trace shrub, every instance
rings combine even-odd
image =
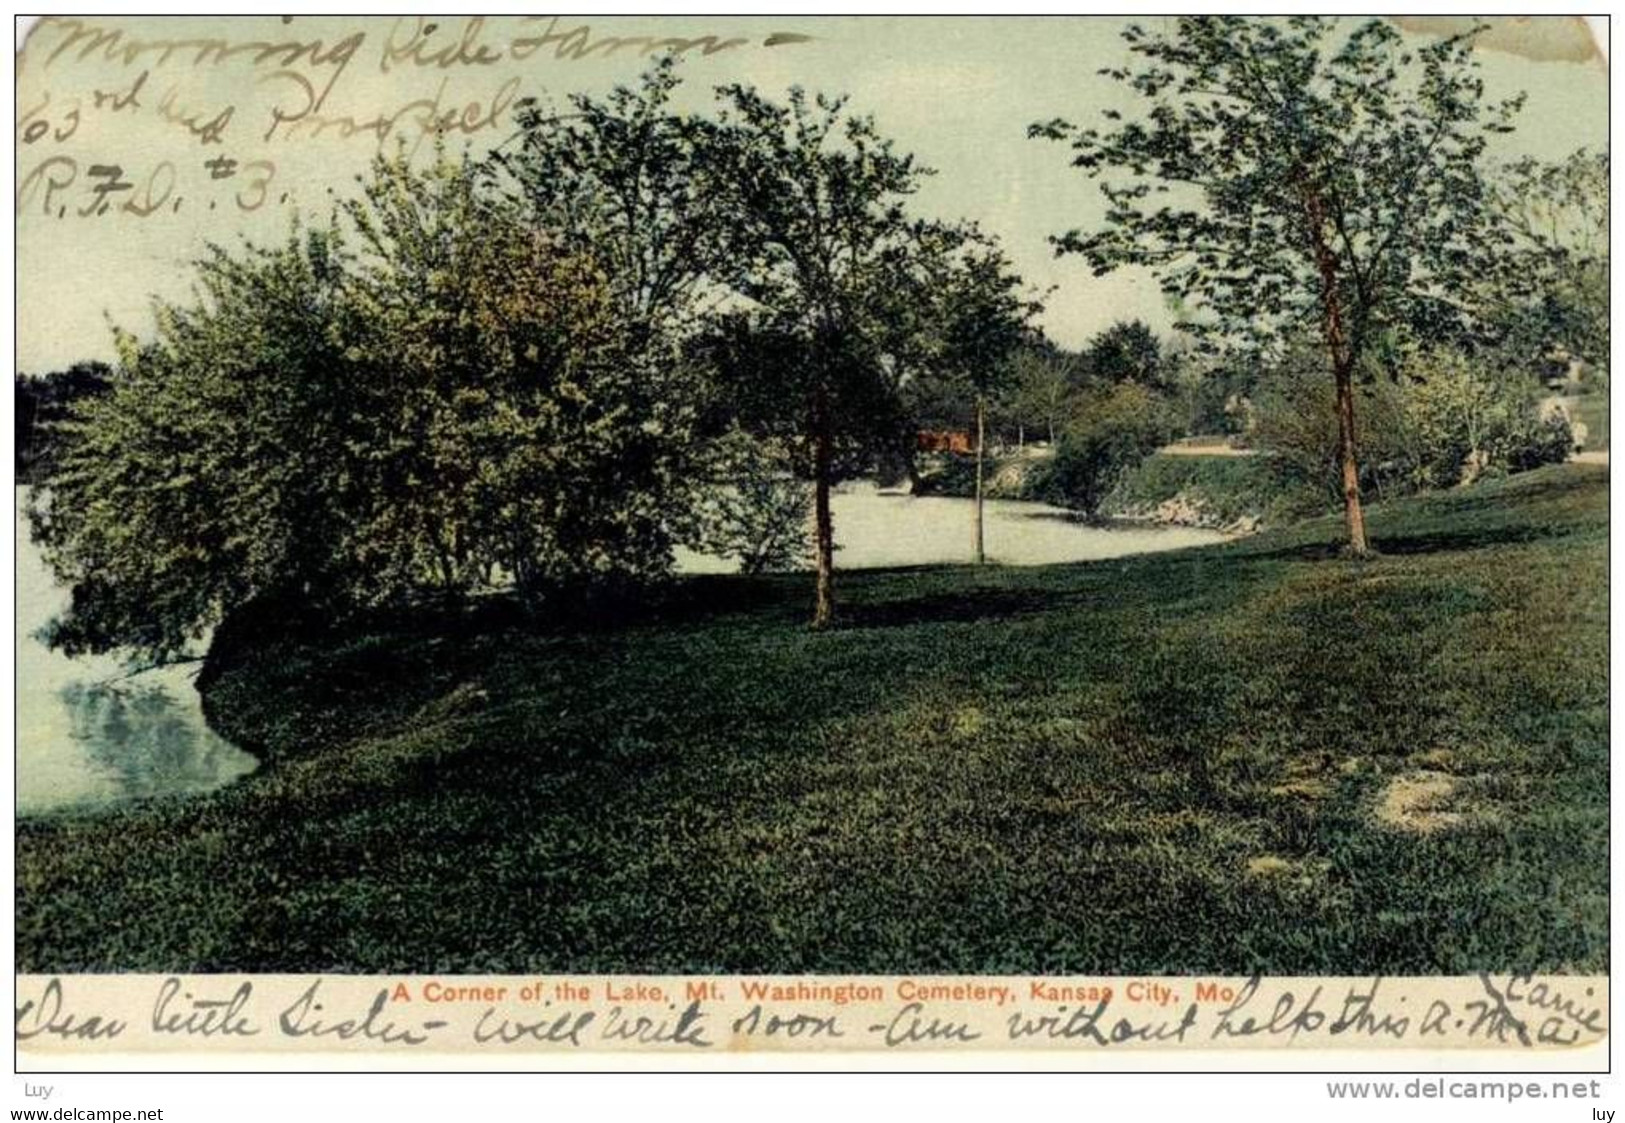
[[[442,161],[421,174],[401,160],[379,161],[363,197],[344,207],[355,234],[298,230],[282,248],[214,249],[200,265],[194,302],[160,306],[154,339],[121,338],[121,366],[110,391],[75,403],[49,487],[33,495],[33,530],[58,578],[73,589],[70,609],[54,628],[51,642],[70,652],[129,648],[158,658],[176,654],[244,603],[285,594],[344,613],[358,608],[455,600],[493,582],[512,581],[531,603],[565,604],[584,591],[639,581],[670,570],[673,512],[688,489],[691,413],[677,368],[636,345],[599,263],[520,223],[502,202],[481,199],[471,167]]]
[[[1565,459],[1574,447],[1568,421],[1560,412],[1542,412],[1537,382],[1517,372],[1485,369],[1453,351],[1439,349],[1417,353],[1406,362],[1397,381],[1376,374],[1359,387],[1356,405],[1362,489],[1379,497],[1471,482],[1482,475],[1514,472]],[[1269,453],[1278,471],[1302,481],[1332,503],[1341,499],[1334,389],[1322,357],[1308,348],[1292,354],[1263,377],[1257,399],[1253,443]]]
[[[1560,410],[1555,410],[1541,417],[1523,416],[1515,420],[1508,438],[1507,469],[1513,472],[1526,471],[1543,465],[1564,462],[1575,450],[1574,433],[1568,416]]]
[[[1063,428],[1053,457],[1041,472],[1043,477],[1035,482],[1035,490],[1049,501],[1081,511],[1090,518],[1098,517],[1105,500],[1122,477],[1168,440],[1173,430],[1164,399],[1143,387],[1132,383],[1089,388],[1080,395],[1072,420]]]
[[[812,495],[811,485],[796,477],[794,458],[784,441],[773,438],[758,438],[735,428],[712,442],[707,475],[713,482],[697,499],[688,536],[692,547],[706,553],[737,560],[743,573],[777,572],[803,568],[810,552],[808,533]]]
[[[1262,374],[1253,401],[1252,443],[1268,455],[1273,469],[1286,481],[1305,488],[1329,505],[1343,502],[1334,387],[1322,349],[1307,345],[1290,350],[1283,360]],[[1410,454],[1403,446],[1397,387],[1387,380],[1371,380],[1357,388],[1356,410],[1362,489],[1380,496],[1391,477],[1401,471]]]
[[[925,457],[925,465],[919,473],[915,493],[919,495],[948,496],[964,498],[973,497],[975,493],[976,460],[974,454],[947,452]],[[990,466],[984,466],[985,474]]]
[[[1484,473],[1518,471],[1566,459],[1573,446],[1568,419],[1560,411],[1542,412],[1535,381],[1512,374],[1487,374],[1454,352],[1439,351],[1417,357],[1406,372],[1412,380],[1403,390],[1403,421],[1411,448],[1411,483],[1418,487],[1442,487],[1471,481]]]

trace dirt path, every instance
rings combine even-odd
[[[1176,443],[1165,446],[1158,451],[1164,455],[1200,457],[1250,457],[1256,455],[1256,450],[1233,447],[1227,444],[1201,445]]]

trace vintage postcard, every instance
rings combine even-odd
[[[19,1071],[714,1066],[1608,1070],[1609,115],[1606,26],[1579,18],[1333,17],[406,16],[40,17],[18,38],[15,121],[15,1048]]]

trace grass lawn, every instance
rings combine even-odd
[[[150,804],[111,816],[23,822],[17,836],[17,957],[19,971],[683,972],[1457,973],[1480,969],[1607,970],[1607,467],[1571,464],[1372,510],[1378,561],[1337,557],[1338,521],[1323,520],[1219,547],[1118,561],[1025,569],[942,568],[842,575],[844,626],[826,635],[806,631],[809,577],[688,579],[650,620],[553,634],[498,619],[294,640],[262,631],[250,652],[217,665],[205,701],[218,728],[268,760],[258,775],[209,797]]]

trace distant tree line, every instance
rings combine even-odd
[[[927,430],[970,430],[972,438],[966,453],[938,457],[914,483],[915,491],[974,496],[979,464],[985,472],[984,444],[995,457],[1044,452],[1022,471],[1030,478],[1025,490],[1032,497],[1067,504],[1093,517],[1120,476],[1168,440],[1191,432],[1187,383],[1201,374],[1177,348],[1167,348],[1142,320],[1120,321],[1097,333],[1080,351],[1068,351],[1036,332],[1028,332],[986,379],[987,393],[969,402],[950,385],[927,379],[912,387],[909,400],[918,423]],[[984,424],[977,426],[976,402],[984,403]]]

